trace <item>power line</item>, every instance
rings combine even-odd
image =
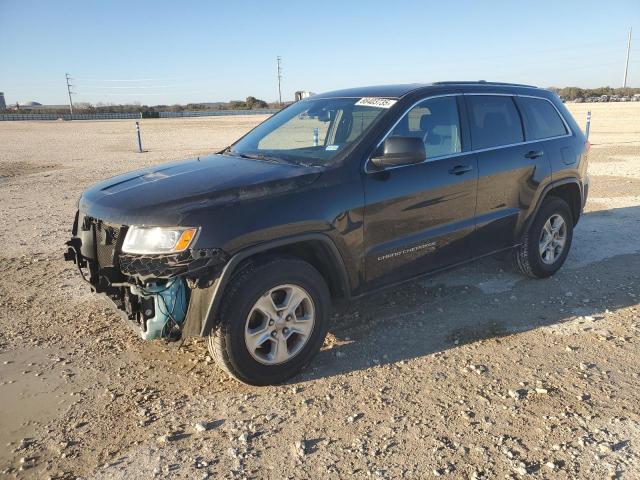
[[[81,86],[83,87],[87,86],[91,88],[100,89],[133,89],[131,90],[140,89],[164,88],[183,88],[185,85],[160,85],[138,86],[105,86],[86,84],[82,83]]]
[[[70,83],[71,79],[70,75],[67,73],[65,73],[67,89],[68,93],[70,112],[72,116],[73,114],[73,106],[72,97],[71,95],[76,93],[71,91],[72,84]]]
[[[626,55],[625,68],[623,82],[623,88],[627,88],[627,81],[628,73],[629,59],[630,55],[631,43],[632,27],[629,28],[628,41]]]
[[[111,79],[83,78],[79,78],[76,80],[86,81],[109,82],[141,82],[161,80],[166,80],[166,78],[151,78],[129,79]]]
[[[278,83],[279,101],[279,105],[282,106],[281,84],[282,75],[281,60],[282,60],[280,56],[277,56],[277,73]]]
[[[84,95],[90,95],[113,96],[159,96],[166,95],[166,93],[114,93],[94,92],[83,92]]]

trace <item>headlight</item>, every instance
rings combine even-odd
[[[122,251],[127,253],[142,254],[153,254],[174,253],[181,252],[187,249],[192,242],[198,232],[198,228],[162,227],[151,227],[131,226],[128,230],[122,246]]]

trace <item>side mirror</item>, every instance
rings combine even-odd
[[[376,154],[370,159],[372,164],[381,170],[390,167],[420,163],[426,160],[426,153],[424,144],[422,139],[414,137],[393,136],[388,138],[384,141],[382,154]]]

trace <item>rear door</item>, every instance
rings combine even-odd
[[[388,136],[416,136],[424,140],[427,157],[426,162],[378,171],[367,171],[364,181],[366,202],[364,231],[365,253],[365,275],[370,288],[410,278],[419,274],[435,270],[470,258],[469,237],[473,232],[477,182],[477,164],[474,156],[463,152],[463,143],[461,135],[459,105],[462,101],[462,96],[442,96],[424,100],[416,105],[398,121]]]
[[[473,248],[474,257],[512,246],[517,243],[516,232],[533,200],[534,195],[539,185],[551,172],[541,141],[526,142],[522,117],[516,105],[513,95],[497,94],[465,94],[471,135],[472,149],[477,153],[478,169],[479,174],[476,215],[476,230]]]
[[[547,160],[555,173],[565,169],[575,168],[582,152],[583,143],[576,143],[572,137],[569,127],[551,101],[545,98],[529,96],[517,96],[516,101],[525,121],[525,132],[527,140],[533,140],[542,142]]]

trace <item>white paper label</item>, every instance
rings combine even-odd
[[[385,98],[375,97],[363,97],[355,103],[355,105],[364,106],[374,107],[379,108],[383,108],[387,109],[394,105],[397,101],[397,100]]]

